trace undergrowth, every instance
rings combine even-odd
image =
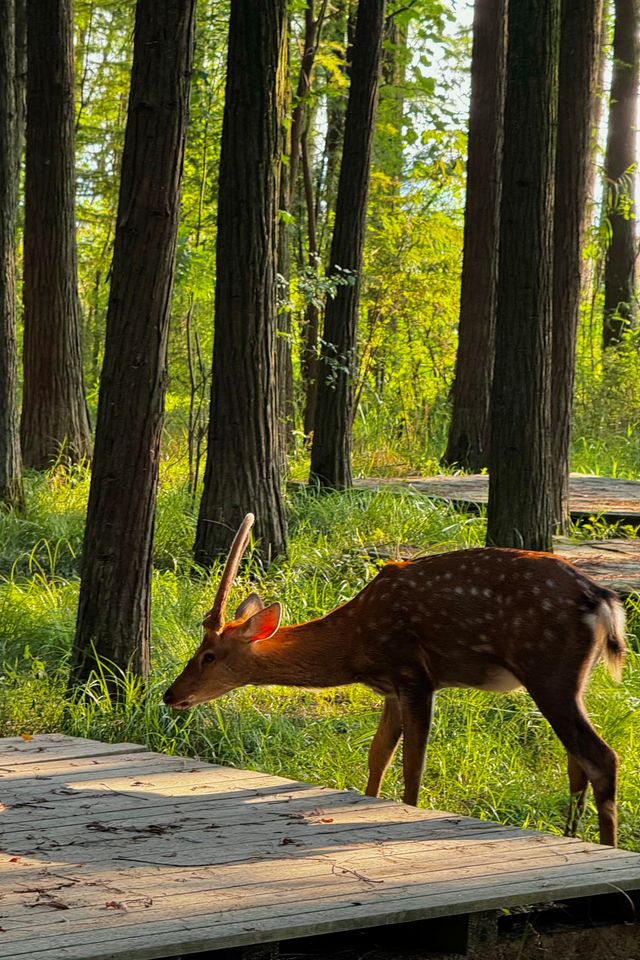
[[[146,691],[134,678],[116,674],[108,684],[109,665],[72,700],[65,699],[66,673],[78,594],[78,561],[88,485],[87,469],[29,477],[27,520],[3,514],[0,556],[0,737],[57,730],[100,740],[143,742],[152,750],[182,754],[337,787],[364,789],[367,752],[380,710],[380,699],[359,686],[317,692],[246,688],[182,715],[163,706],[160,697],[198,641],[200,621],[216,590],[219,565],[207,577],[190,565],[196,514],[179,464],[168,460],[163,466],[155,555],[152,604],[152,675]],[[382,556],[400,556],[406,546],[424,553],[481,545],[486,527],[483,517],[466,516],[416,493],[364,492],[319,497],[297,488],[287,500],[290,540],[289,555],[264,570],[249,556],[231,596],[232,607],[252,589],[283,604],[286,623],[318,616],[354,595],[378,571]],[[564,751],[529,697],[524,693],[493,695],[471,690],[440,692],[421,796],[422,805],[561,833],[568,800]],[[622,685],[616,687],[600,667],[592,680],[587,704],[596,727],[620,755],[620,844],[640,850],[640,605],[636,597],[628,605],[631,647]],[[386,779],[384,794],[398,799],[401,794],[401,764],[396,759]],[[581,832],[588,839],[597,839],[596,817],[590,805]],[[595,523],[581,536],[618,533]],[[114,685],[120,688],[119,698],[111,699]]]

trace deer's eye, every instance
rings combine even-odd
[[[202,662],[205,664],[209,664],[214,662],[216,658],[214,654],[209,652],[203,655]]]

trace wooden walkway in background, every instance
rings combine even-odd
[[[635,526],[640,525],[640,481],[622,480],[604,477],[579,474],[572,474],[570,478],[570,511],[573,519],[586,519],[593,516],[601,518],[611,523],[618,522]],[[474,475],[392,478],[372,478],[356,480],[354,485],[359,489],[380,489],[385,487],[408,488],[437,499],[441,499],[455,504],[462,509],[474,509],[486,505],[488,498],[488,475]]]
[[[578,542],[558,537],[554,542],[554,551],[570,560],[601,583],[617,591],[624,597],[640,592],[640,539],[631,537]],[[611,478],[571,474],[570,507],[573,519],[584,520],[597,517],[611,523],[619,523],[640,526],[640,481],[615,480]],[[362,479],[355,482],[357,488],[411,490],[431,498],[454,504],[459,509],[476,511],[486,505],[488,497],[488,477],[484,475],[467,475],[463,476],[409,477],[402,479]],[[372,544],[369,553],[385,559],[408,559],[424,553],[409,544],[398,547],[384,544]]]
[[[436,917],[475,915],[482,911],[576,897],[640,890],[640,855],[435,811],[421,810],[344,791],[314,787],[281,778],[151,753],[133,744],[106,744],[52,735],[0,740],[0,956],[5,960],[146,960]]]

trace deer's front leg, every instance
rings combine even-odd
[[[402,732],[401,714],[399,702],[395,696],[385,697],[381,718],[370,748],[368,761],[369,765],[369,777],[366,789],[366,795],[378,797],[384,776],[399,742]]]
[[[403,801],[407,804],[417,806],[425,759],[425,755],[433,713],[433,702],[434,692],[428,687],[417,686],[403,690],[399,696],[403,736],[403,757],[404,791]]]

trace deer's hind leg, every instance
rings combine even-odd
[[[535,682],[526,686],[572,759],[576,793],[583,793],[585,777],[591,782],[598,812],[600,836],[600,843],[615,847],[617,836],[616,788],[617,782],[617,755],[595,731],[585,711],[579,691],[573,690],[569,696],[566,689],[554,689],[553,685],[543,686]],[[580,778],[576,773],[578,766],[583,770],[584,777]]]
[[[570,804],[564,831],[564,836],[576,837],[578,827],[584,811],[589,781],[587,775],[577,759],[568,752],[567,756],[570,793]]]
[[[378,727],[370,748],[368,760],[369,768],[369,777],[365,793],[369,796],[378,797],[384,776],[390,764],[399,742],[402,734],[402,724],[399,700],[394,696],[389,696],[385,698],[381,716]]]

